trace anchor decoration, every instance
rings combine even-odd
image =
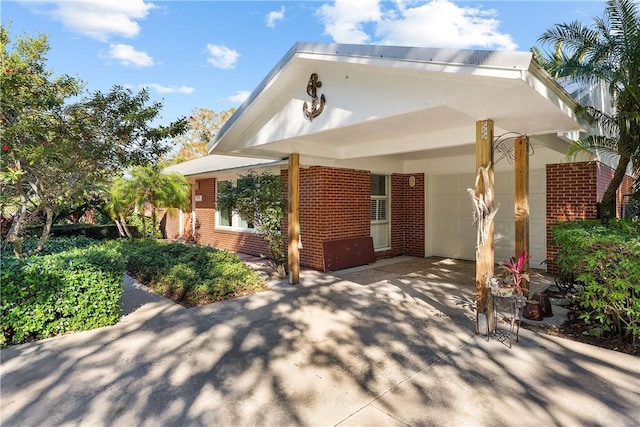
[[[312,98],[311,106],[310,110],[306,101],[304,102],[303,107],[303,113],[306,118],[311,121],[322,113],[326,102],[326,99],[323,93],[318,99],[317,92],[318,88],[322,87],[322,82],[318,80],[318,76],[316,73],[312,73],[308,82],[306,91],[308,95]]]

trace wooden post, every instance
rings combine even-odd
[[[485,285],[485,275],[494,273],[494,226],[493,221],[489,224],[488,236],[485,244],[476,249],[476,334],[483,334],[493,329],[494,325],[492,301],[489,297],[489,293]],[[494,128],[494,124],[492,120],[476,121],[476,174],[480,167],[487,167],[490,163],[491,165],[488,171],[489,180],[486,184],[481,179],[475,189],[477,194],[483,194],[487,191],[494,193],[494,179],[492,145]]]
[[[515,138],[515,200],[514,204],[515,214],[515,257],[518,258],[523,251],[529,256],[529,205],[528,201],[529,179],[529,167],[528,138],[523,136]],[[522,286],[528,289],[528,283],[523,283]],[[529,266],[527,261],[524,268],[527,271]]]
[[[299,283],[300,264],[298,243],[299,241],[299,153],[292,153],[289,157],[288,180],[288,255],[289,280],[290,284],[294,285]]]

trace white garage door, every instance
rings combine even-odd
[[[472,204],[466,189],[474,186],[475,174],[453,174],[451,175],[433,175],[429,177],[430,184],[428,197],[429,205],[427,220],[428,240],[432,255],[446,257],[471,260],[475,260],[475,229],[472,223]],[[495,175],[495,184],[496,200],[501,206],[495,221],[494,245],[496,262],[505,260],[514,255],[515,245],[514,206],[514,181],[513,172],[498,171]],[[530,252],[533,257],[530,262],[531,268],[541,268],[540,263],[546,258],[545,191],[545,170],[530,170],[529,202],[530,206]]]

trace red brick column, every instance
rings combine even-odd
[[[593,219],[597,218],[598,184],[598,162],[582,162],[580,163],[572,163],[550,164],[546,166],[546,223],[547,245],[547,271],[551,273],[558,273],[558,267],[555,261],[559,247],[553,242],[552,229],[557,222],[578,219]]]
[[[370,236],[370,203],[370,172],[361,170],[342,169],[318,166],[311,167],[302,167],[300,171],[300,226],[302,245],[300,252],[300,261],[302,266],[308,267],[318,270],[324,270],[323,243],[332,240]],[[287,194],[288,171],[284,169],[281,173],[281,181],[283,185],[283,194]]]
[[[425,239],[425,180],[423,172],[415,174],[392,174],[391,179],[391,251],[384,254],[388,256],[406,255],[420,257],[424,257]],[[414,186],[410,185],[413,176]]]

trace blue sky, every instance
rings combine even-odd
[[[11,35],[44,33],[50,36],[49,68],[57,74],[69,74],[86,82],[88,90],[107,90],[115,84],[137,89],[148,86],[153,99],[163,102],[163,123],[188,115],[196,108],[207,108],[219,112],[238,106],[296,41],[378,44],[529,51],[543,31],[554,24],[578,20],[590,26],[595,16],[602,16],[603,1],[454,1],[444,0],[423,1],[401,0],[390,2],[373,0],[299,1],[228,1],[66,0],[44,1],[1,1],[2,24],[10,24]]]

